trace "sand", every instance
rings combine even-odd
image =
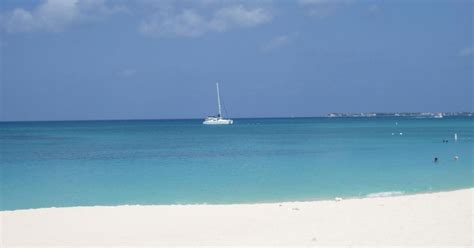
[[[227,245],[242,246],[367,246],[375,247],[386,246],[440,246],[473,247],[473,200],[474,188],[447,192],[370,198],[327,201],[272,203],[264,204],[204,205],[123,206],[109,207],[81,207],[4,211],[0,212],[1,231],[1,247],[33,246],[38,247],[63,246],[67,247],[92,246],[223,246]]]

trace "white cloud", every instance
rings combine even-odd
[[[143,34],[152,36],[163,37],[181,36],[186,37],[196,37],[208,32],[222,32],[237,28],[249,28],[258,26],[271,21],[273,15],[270,10],[262,7],[245,7],[242,5],[229,6],[221,7],[206,15],[204,9],[194,8],[184,9],[176,14],[171,10],[163,11],[159,11],[153,15],[142,21],[139,27],[139,31]]]
[[[284,46],[289,44],[291,41],[291,40],[290,36],[286,35],[282,35],[274,38],[269,41],[261,46],[261,50],[264,52],[269,52],[276,49]]]
[[[370,5],[368,9],[369,11],[370,12],[375,13],[380,11],[380,7],[378,5],[374,4]]]
[[[309,5],[322,4],[332,2],[329,0],[299,0],[299,3],[303,5]]]
[[[249,9],[245,8],[241,5],[235,6],[227,7],[220,9],[215,13],[214,22],[218,22],[229,27],[235,26],[246,27],[250,27],[257,26],[261,24],[265,23],[271,20],[272,16],[269,11],[263,8],[257,8]]]
[[[459,51],[458,55],[462,57],[473,56],[474,54],[474,49],[471,45],[470,47],[463,48],[463,49]]]
[[[137,70],[132,68],[129,68],[125,69],[119,72],[118,75],[124,77],[128,77],[132,76],[136,74]]]
[[[109,15],[120,12],[133,12],[138,16],[146,16],[141,21],[138,28],[142,34],[160,37],[171,37],[175,36],[194,37],[210,32],[222,32],[234,29],[255,27],[271,21],[273,13],[269,7],[270,3],[262,0],[249,2],[236,0],[232,1],[202,0],[194,2],[188,1],[149,0],[125,1],[99,0],[43,0],[31,9],[18,8],[0,13],[0,28],[9,33],[34,32],[44,31],[49,32],[59,32],[76,25],[96,20]],[[126,4],[127,8],[122,5]]]
[[[3,40],[0,38],[0,49],[1,49],[7,46],[7,42]]]
[[[299,0],[298,2],[301,7],[305,8],[308,12],[309,15],[320,18],[325,18],[331,15],[339,8],[341,4],[349,3],[353,0]]]
[[[24,32],[32,30],[34,27],[34,19],[30,12],[26,11],[22,9],[15,9],[10,13],[6,16],[2,15],[1,20],[1,22],[4,27],[8,32],[12,32],[16,31],[20,32]]]
[[[192,10],[183,10],[180,14],[172,16],[173,15],[163,14],[155,15],[142,22],[139,27],[139,31],[144,34],[150,35],[165,36],[184,36],[191,37],[198,36],[202,34],[206,31],[207,22],[198,14]]]
[[[300,0],[297,2],[301,5],[318,5],[329,4],[333,4],[350,3],[356,1],[354,0]]]
[[[105,0],[46,0],[30,11],[22,8],[17,8],[8,12],[2,13],[1,18],[2,25],[5,30],[10,33],[17,32],[46,31],[56,32],[61,31],[70,26],[81,22],[91,20],[102,16],[124,11],[125,7],[117,6],[110,7],[106,5]]]

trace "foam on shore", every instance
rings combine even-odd
[[[405,193],[402,191],[388,191],[386,192],[380,192],[367,194],[366,197],[372,198],[377,197],[382,197],[397,196],[402,195]]]

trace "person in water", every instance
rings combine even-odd
[[[436,156],[434,159],[434,163],[437,163],[438,162],[438,158]]]

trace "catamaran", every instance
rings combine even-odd
[[[217,82],[216,85],[217,91],[218,109],[218,115],[216,116],[209,116],[204,120],[203,124],[208,125],[226,125],[233,124],[233,120],[231,119],[224,119],[221,112],[221,105],[219,91],[219,87]]]

